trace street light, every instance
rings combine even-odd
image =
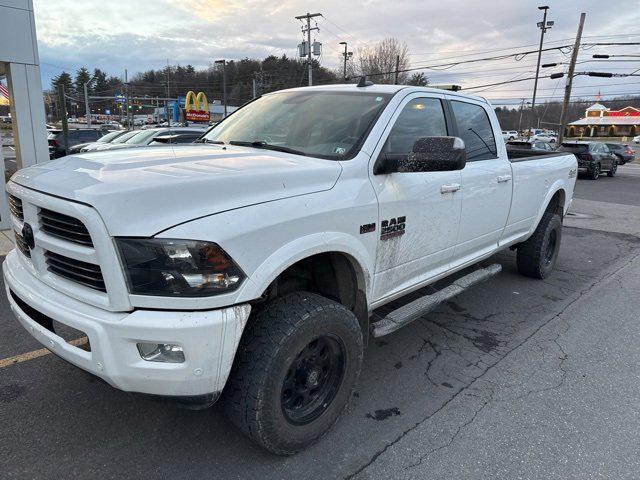
[[[347,77],[346,73],[347,63],[348,58],[350,58],[353,54],[353,52],[348,52],[348,47],[347,42],[341,41],[343,42],[339,42],[340,45],[344,45],[344,53],[342,54],[344,58],[343,67],[343,77],[346,81]]]
[[[598,59],[621,58],[640,58],[640,55],[626,54],[615,55],[601,54],[594,54],[591,58]]]
[[[222,60],[217,60],[213,63],[218,64],[222,64],[223,82],[223,98],[224,114],[224,118],[226,118],[227,114],[227,106],[226,85],[226,60],[224,59],[220,59]]]
[[[605,72],[577,72],[572,75],[572,78],[581,75],[593,77],[611,78],[615,75],[613,73]],[[550,79],[557,79],[561,78],[565,76],[565,72],[557,72],[549,76]]]

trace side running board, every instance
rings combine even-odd
[[[476,270],[458,279],[448,286],[433,294],[423,296],[391,312],[384,317],[372,324],[372,332],[374,337],[378,338],[389,334],[419,318],[425,314],[433,310],[438,306],[471,287],[496,275],[502,270],[501,264],[493,264],[488,267]]]

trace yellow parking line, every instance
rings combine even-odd
[[[42,349],[36,350],[4,359],[0,359],[0,368],[4,368],[11,365],[31,360],[47,355],[51,353],[48,349],[44,348]],[[85,336],[66,342],[70,344],[77,347],[87,343],[89,339]]]

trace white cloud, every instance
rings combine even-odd
[[[295,55],[295,46],[301,40],[300,23],[293,16],[320,10],[327,18],[318,20],[320,28],[317,38],[324,43],[323,65],[338,67],[341,40],[348,41],[352,50],[391,35],[407,42],[415,66],[431,64],[439,59],[474,52],[524,45],[536,45],[540,36],[536,24],[541,16],[535,0],[495,0],[491,2],[416,0],[398,0],[391,2],[381,0],[353,1],[328,0],[321,2],[282,0],[276,2],[260,0],[124,0],[107,2],[94,0],[34,0],[40,53],[46,85],[60,67],[74,69],[82,65],[102,68],[113,74],[120,74],[125,67],[132,71],[163,67],[166,62],[204,66],[217,58],[262,57],[269,54]],[[639,33],[640,11],[629,8],[603,8],[602,0],[551,0],[549,18],[556,22],[545,38],[552,46],[570,42],[575,33],[580,11],[587,11],[586,36]],[[446,72],[426,71],[433,81],[454,82],[470,85],[505,80],[519,75],[528,76],[534,67],[536,57],[532,55],[518,62],[512,59],[453,68]],[[526,96],[531,81],[488,90],[485,94],[494,98]],[[541,93],[551,94],[557,81],[541,80]],[[602,84],[604,80],[583,77],[577,86]],[[545,61],[566,60],[560,52],[544,54]],[[618,48],[615,53],[637,51],[637,47]],[[581,58],[588,59],[595,50],[581,52]],[[640,41],[640,36],[627,39],[620,37],[615,40]],[[615,64],[628,71],[633,64]],[[630,82],[627,91],[640,91]],[[587,64],[591,69],[605,65]]]

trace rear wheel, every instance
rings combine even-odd
[[[533,235],[518,247],[517,256],[517,265],[519,272],[523,275],[534,278],[543,279],[551,272],[556,262],[561,242],[562,228],[562,223],[559,215],[552,212],[546,212],[543,216]]]
[[[359,323],[354,314],[338,303],[317,295],[305,292],[296,292],[274,300],[252,320],[243,336],[224,395],[225,407],[232,421],[249,437],[267,450],[280,455],[292,454],[304,448],[318,439],[329,430],[345,407],[351,395],[360,370],[363,352],[363,341]]]
[[[600,177],[601,168],[599,163],[597,163],[589,170],[588,174],[590,179],[592,180],[596,180]]]

